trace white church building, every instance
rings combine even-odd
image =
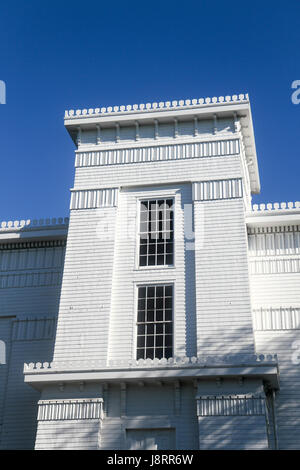
[[[249,95],[242,95],[70,111],[65,112],[65,126],[75,144],[75,180],[71,193],[70,218],[3,222],[0,227],[0,441],[3,449],[300,449],[300,227],[300,202],[251,205],[251,197],[261,191]]]

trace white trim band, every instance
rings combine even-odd
[[[38,403],[38,421],[50,421],[73,420],[102,419],[103,415],[103,398],[98,398],[96,399],[86,399],[54,400],[40,400]]]
[[[242,198],[243,194],[242,179],[240,178],[234,178],[236,179],[218,180],[210,181],[194,182],[192,190],[193,192],[193,201],[203,201],[214,200],[231,199]]]
[[[110,188],[108,189],[82,190],[72,190],[71,196],[70,210],[79,209],[86,209],[108,207],[116,207],[118,200],[118,188]]]
[[[197,416],[242,416],[265,415],[265,399],[261,397],[248,396],[242,395],[236,396],[223,396],[219,397],[213,396],[206,396],[196,397],[197,401]]]
[[[230,139],[226,140],[174,144],[154,146],[141,146],[133,148],[128,148],[108,150],[88,151],[81,151],[76,153],[75,167],[102,166],[107,165],[135,163],[172,160],[177,160],[207,157],[225,156],[236,155],[240,153],[239,139]]]
[[[280,307],[276,308],[272,307],[266,308],[262,307],[257,309],[253,309],[253,316],[254,330],[257,331],[280,330],[300,330],[300,307]]]

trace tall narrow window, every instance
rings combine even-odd
[[[138,305],[137,328],[137,359],[156,358],[167,358],[172,357],[173,353],[173,285],[151,285],[138,287]]]
[[[140,234],[139,232],[140,241],[139,262],[140,266],[173,265],[174,261],[174,222],[173,199],[159,199],[157,200],[151,200],[141,201],[140,224]]]

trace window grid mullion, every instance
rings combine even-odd
[[[170,306],[166,306],[166,300],[173,297],[173,289],[171,289],[171,295],[167,295],[166,288],[172,286],[160,285],[155,286],[146,286],[138,288],[140,289],[144,289],[144,297],[140,295],[140,290],[138,296],[138,300],[143,299],[144,309],[143,322],[137,322],[138,325],[144,325],[144,329],[139,330],[142,332],[137,336],[144,336],[142,343],[139,342],[137,349],[138,358],[142,357],[143,359],[169,357],[172,355],[172,345],[166,345],[167,334],[169,344],[169,337],[173,335],[172,330],[174,329],[169,330],[168,335],[166,332],[166,324],[172,324],[172,317],[167,321],[165,313],[167,308],[171,310]],[[163,314],[162,321],[157,321],[157,310],[161,310]],[[158,295],[158,289],[160,289],[162,293]],[[153,313],[153,317],[149,313],[150,309]],[[153,294],[150,294],[149,289],[152,289]],[[160,329],[158,329],[158,325],[162,325]]]
[[[173,254],[174,244],[174,228],[171,229],[171,222],[173,218],[173,199],[160,199],[162,200],[148,201],[141,201],[141,212],[143,215],[140,225],[140,266],[152,266],[169,265],[173,264],[174,252]],[[147,228],[148,232],[145,232],[145,220]],[[144,246],[143,251],[141,254],[141,246]],[[145,243],[141,243],[142,238]]]

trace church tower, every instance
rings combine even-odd
[[[260,186],[249,97],[242,94],[223,97],[66,111],[65,126],[75,144],[75,179],[71,194],[70,215],[53,362],[25,365],[25,381],[41,393],[39,403],[36,449],[207,449],[216,448],[239,449],[266,449],[273,438],[267,404],[270,391],[278,388],[278,373],[276,357],[255,350],[249,277],[246,213],[251,210],[251,194],[259,192]]]

